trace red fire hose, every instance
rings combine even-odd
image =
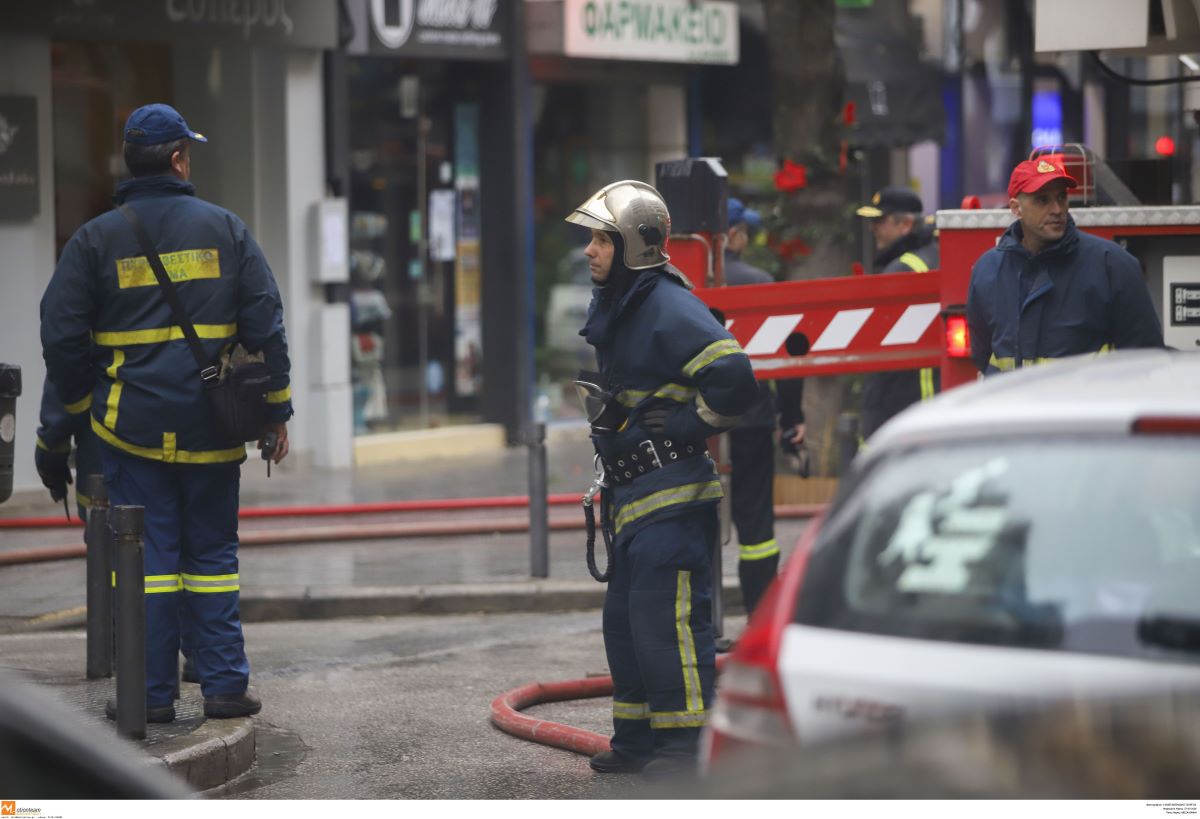
[[[451,511],[481,509],[520,508],[528,506],[528,496],[502,496],[493,497],[417,500],[344,504],[267,507],[253,507],[240,510],[239,519],[294,517],[349,516],[365,514],[409,512]],[[0,518],[0,529],[74,528],[83,525],[79,519],[53,516]],[[576,493],[548,495],[549,505],[578,504],[580,495]]]
[[[529,531],[528,519],[510,517],[451,521],[425,521],[351,524],[338,526],[312,527],[244,532],[239,537],[240,546],[290,545],[424,537],[465,536],[479,534],[505,534]],[[82,544],[34,548],[0,552],[0,567],[85,557],[87,551]],[[527,503],[527,498],[504,499],[485,498],[425,501],[405,501],[385,505],[391,507],[404,503],[404,511],[424,511],[442,509],[472,510],[474,501],[482,501],[486,504],[499,500]],[[352,506],[326,507],[282,507],[244,511],[270,513],[265,515],[246,515],[246,517],[282,517],[278,509],[309,509],[313,515],[340,514],[324,510],[335,508],[343,510],[367,507],[367,510],[341,514],[365,514],[382,511],[397,511],[393,508],[379,509],[386,504],[361,504]],[[814,517],[821,509],[821,504],[778,505],[775,510],[777,519]],[[582,515],[559,515],[548,520],[548,528],[553,531],[579,530],[585,528]],[[579,495],[550,497],[565,497],[579,504]]]
[[[521,710],[536,704],[609,696],[613,693],[611,676],[544,683],[534,682],[508,691],[495,698],[491,704],[491,723],[501,730],[518,737],[590,756],[610,749],[609,739],[593,732],[522,714]]]
[[[612,680],[610,675],[590,678],[544,683],[533,682],[498,695],[491,703],[490,714],[491,721],[498,729],[517,737],[590,756],[610,749],[609,739],[597,733],[526,715],[519,711],[534,705],[571,700],[603,697],[612,695]],[[717,672],[721,672],[727,660],[727,655],[720,655],[716,661]]]

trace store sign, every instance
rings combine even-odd
[[[351,6],[348,12],[357,25],[364,16],[372,36],[368,39],[355,36],[347,47],[347,52],[420,57],[482,59],[501,59],[507,56],[507,39],[504,35],[504,16],[501,12],[501,0],[359,0],[359,4],[366,2],[365,14]]]
[[[563,0],[564,52],[567,56],[701,64],[737,64],[739,57],[738,9],[736,3],[721,0]]]
[[[37,216],[39,209],[37,99],[30,96],[0,96],[0,219],[23,219]]]
[[[336,48],[338,32],[337,4],[328,0],[44,0],[40,2],[0,3],[0,29],[25,30],[57,37],[127,42],[267,45],[318,48]]]

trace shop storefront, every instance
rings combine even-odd
[[[579,413],[569,382],[577,370],[592,365],[592,351],[578,334],[590,300],[591,284],[582,249],[587,241],[581,229],[564,223],[563,217],[600,186],[619,179],[636,178],[653,183],[655,162],[697,154],[699,150],[697,131],[700,113],[694,92],[703,66],[732,66],[739,62],[739,12],[736,2],[673,0],[610,2],[605,0],[537,0],[527,3],[527,28],[533,90],[535,277],[537,380],[542,410],[550,419]]]
[[[283,295],[293,354],[293,394],[302,411],[292,424],[291,437],[299,457],[330,465],[344,463],[348,445],[350,400],[347,373],[315,366],[307,344],[317,339],[345,305],[329,304],[309,284],[314,273],[308,225],[314,206],[324,198],[321,53],[337,46],[337,8],[323,0],[258,0],[236,3],[171,0],[96,0],[86,3],[50,0],[40,3],[8,3],[0,9],[0,107],[10,98],[31,122],[15,135],[33,140],[37,186],[30,206],[0,213],[0,277],[7,291],[0,303],[3,361],[21,364],[28,389],[18,412],[17,484],[35,487],[32,452],[43,373],[38,336],[37,306],[63,245],[80,225],[110,208],[112,191],[127,173],[122,158],[122,124],[133,109],[154,100],[172,104],[210,140],[192,153],[193,178],[200,196],[233,210],[246,221],[265,250]]]
[[[496,184],[482,163],[483,117],[494,91],[493,76],[509,56],[509,38],[497,0],[417,3],[397,1],[347,4],[350,19],[340,93],[345,94],[344,180],[350,211],[350,264],[351,348],[354,428],[356,435],[471,423],[484,420],[482,277],[500,275],[501,262],[490,256],[481,207],[488,186]]]

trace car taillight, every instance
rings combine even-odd
[[[712,717],[709,762],[714,762],[737,747],[790,744],[794,739],[780,685],[774,665],[774,657],[761,650],[746,652],[742,648],[748,632],[740,640],[734,656],[730,658],[719,679],[717,700]]]
[[[1132,427],[1132,433],[1139,434],[1191,435],[1200,434],[1200,417],[1190,416],[1146,416],[1134,420]]]
[[[952,358],[967,358],[971,355],[969,329],[965,315],[955,314],[946,314],[945,321],[946,343],[947,355]]]
[[[796,742],[777,670],[778,655],[784,629],[790,624],[810,548],[822,521],[820,515],[807,528],[796,550],[761,600],[718,679],[717,695],[703,754],[703,763],[708,767],[739,748],[790,744]]]

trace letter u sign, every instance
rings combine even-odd
[[[370,10],[372,27],[380,41],[389,48],[395,49],[403,46],[410,36],[412,31],[414,20],[414,0],[371,0]],[[388,3],[398,12],[398,23],[394,25],[387,22]]]

